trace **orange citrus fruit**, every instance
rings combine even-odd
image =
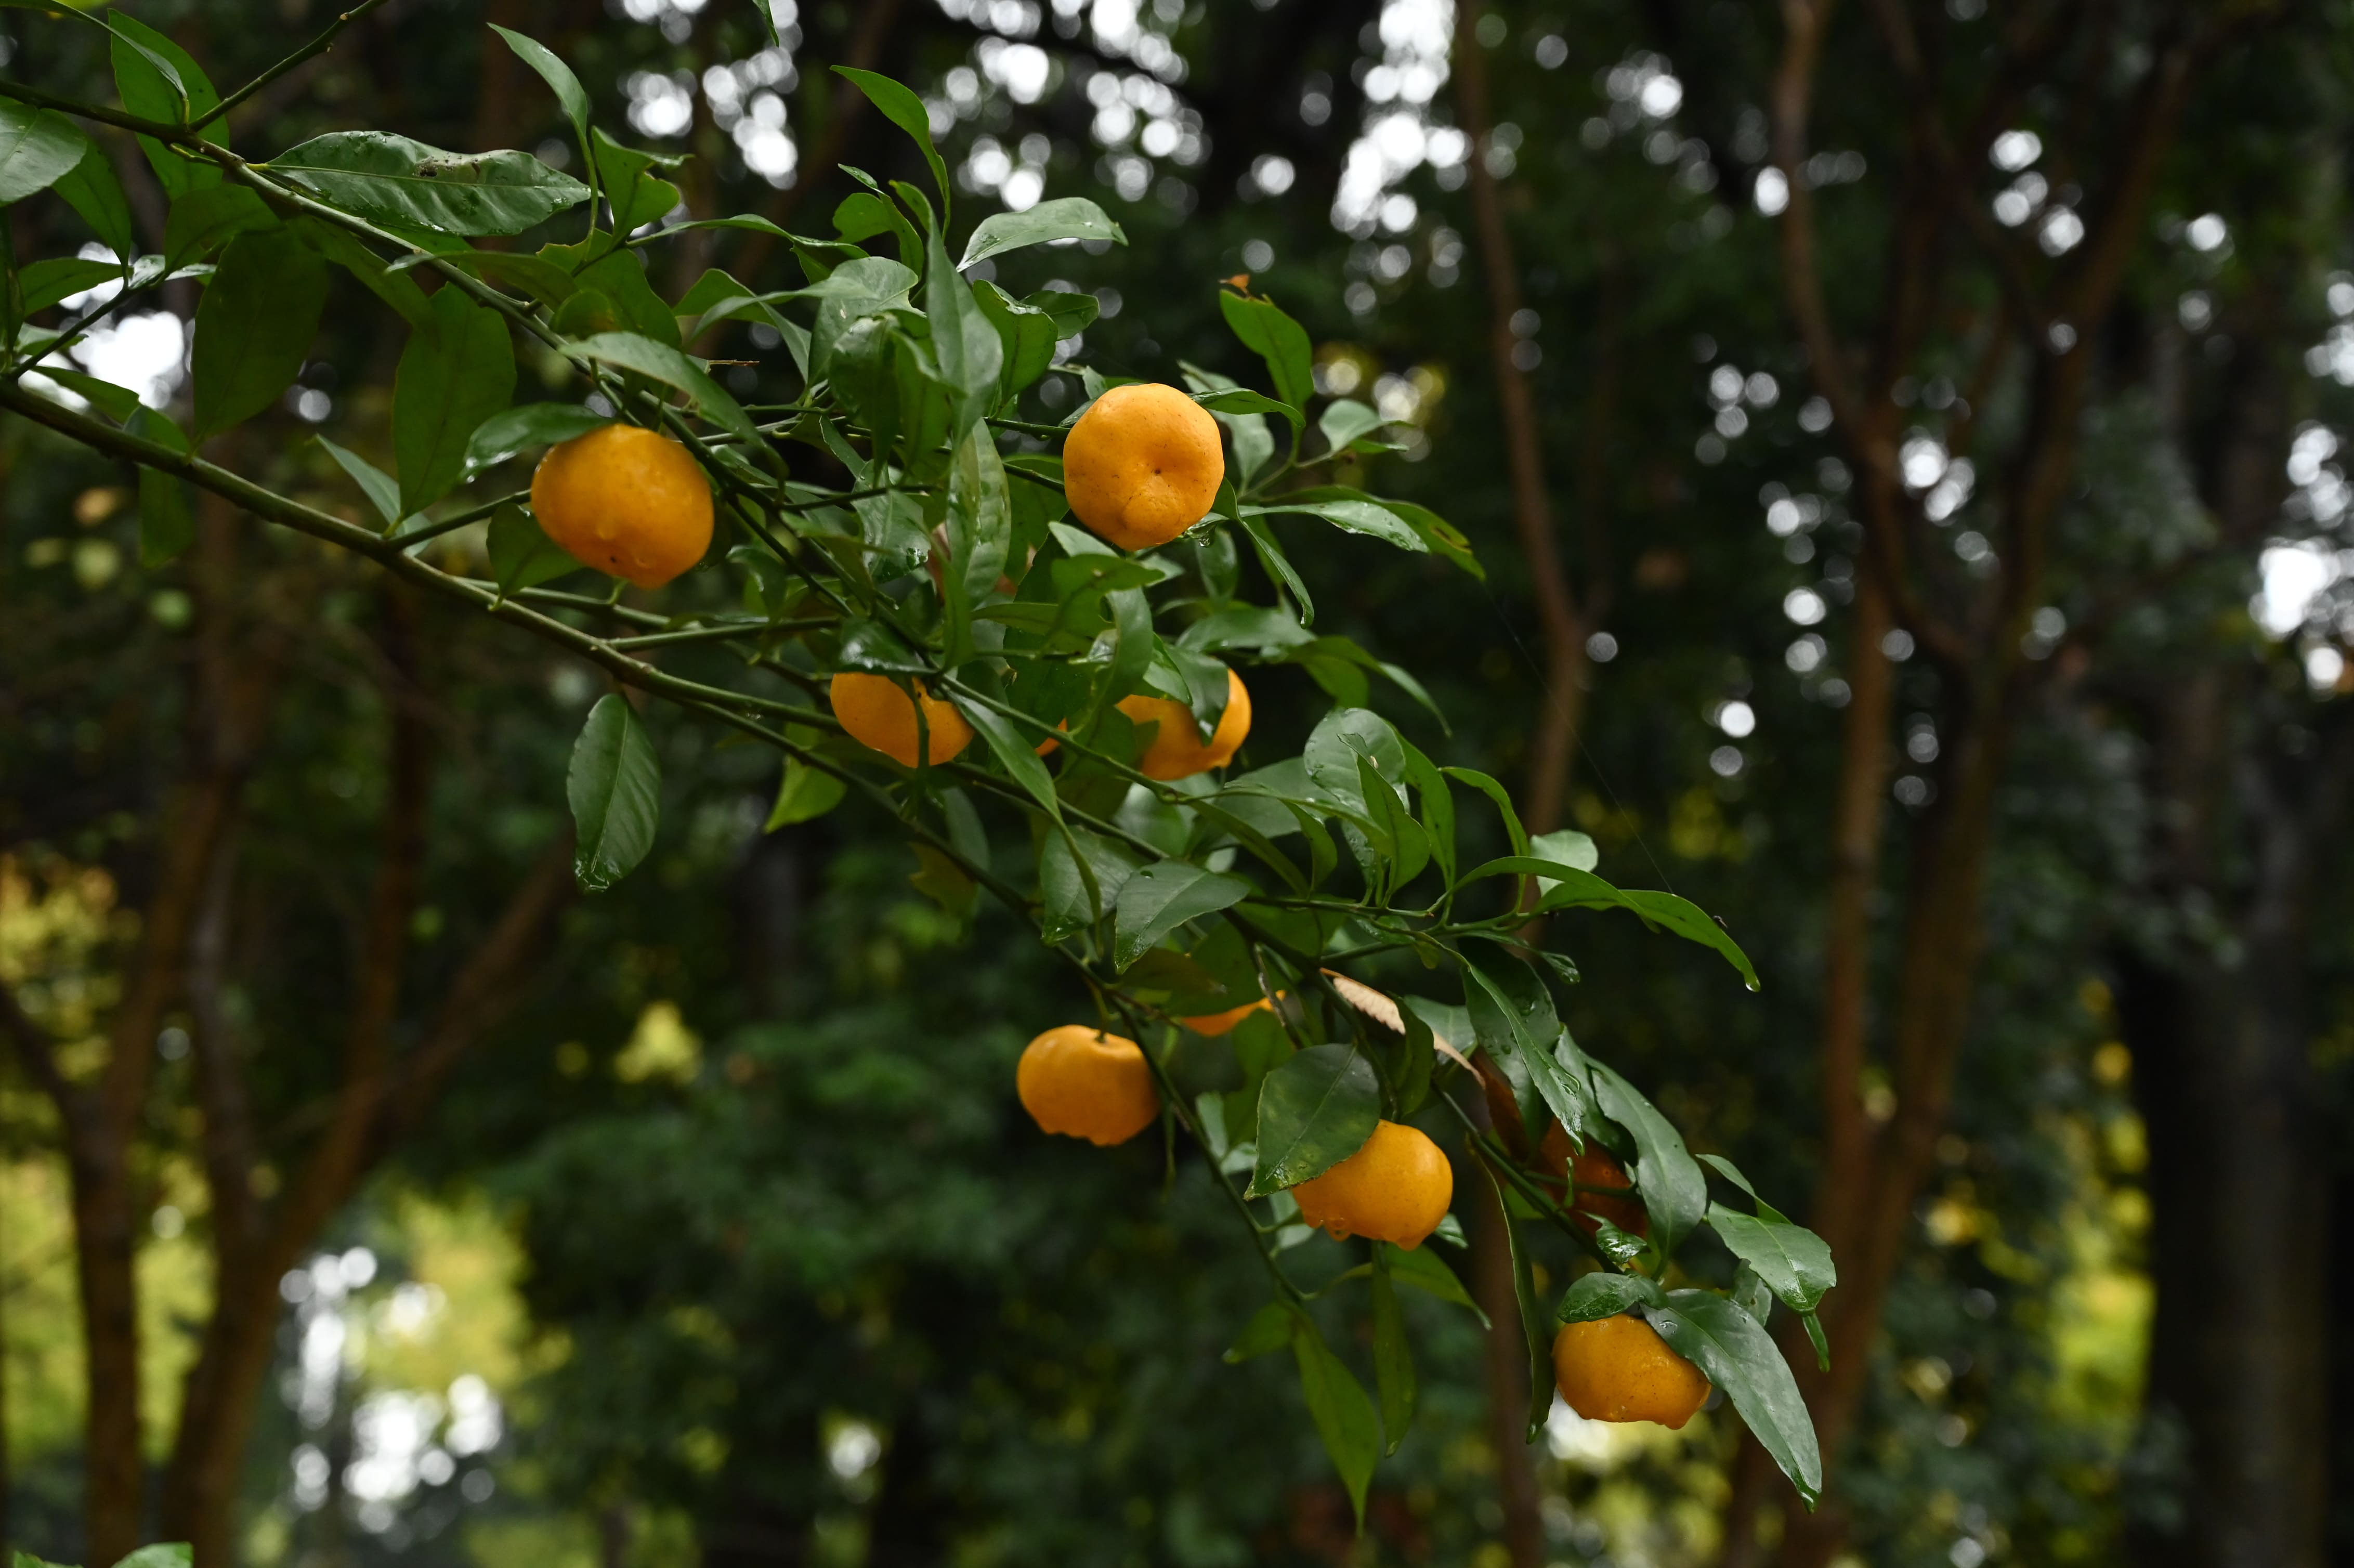
[[[1553,1356],[1559,1393],[1571,1408],[1585,1419],[1613,1422],[1650,1421],[1681,1429],[1707,1399],[1712,1384],[1697,1366],[1670,1349],[1646,1320],[1629,1315],[1563,1325],[1553,1343]]]
[[[1080,1025],[1065,1025],[1042,1033],[1027,1045],[1017,1067],[1017,1092],[1023,1106],[1044,1131],[1085,1138],[1102,1147],[1123,1142],[1150,1126],[1159,1116],[1160,1101],[1145,1056],[1135,1042]]]
[[[1383,1119],[1359,1150],[1318,1176],[1291,1189],[1304,1221],[1342,1239],[1358,1235],[1415,1248],[1445,1219],[1452,1202],[1452,1172],[1447,1157],[1435,1142],[1416,1128]]]
[[[829,691],[832,710],[853,739],[912,768],[918,756],[917,706],[919,703],[928,740],[924,749],[929,766],[938,766],[955,758],[973,739],[973,730],[951,704],[928,697],[920,681],[913,682],[915,696],[885,676],[845,671],[832,676]]]
[[[1207,1037],[1218,1037],[1231,1033],[1246,1016],[1255,1012],[1272,1009],[1268,999],[1262,999],[1216,1013],[1181,1018],[1178,1022],[1187,1029]]]
[[[1589,1192],[1589,1187],[1628,1189],[1633,1181],[1621,1162],[1597,1142],[1590,1139],[1573,1158],[1571,1141],[1558,1120],[1549,1124],[1541,1144],[1542,1163],[1558,1179],[1565,1177],[1574,1186],[1566,1204],[1574,1211],[1571,1221],[1592,1236],[1598,1233],[1597,1215],[1631,1235],[1648,1236],[1648,1213],[1637,1197]]]
[[[1168,782],[1226,765],[1248,735],[1253,713],[1247,691],[1238,675],[1229,669],[1228,702],[1210,739],[1204,744],[1189,705],[1172,699],[1139,694],[1121,698],[1116,705],[1135,724],[1158,723],[1159,728],[1137,763],[1138,769],[1150,779]]]
[[[1129,550],[1150,548],[1178,537],[1208,513],[1225,476],[1225,463],[1216,420],[1183,392],[1163,384],[1140,384],[1111,387],[1093,403],[1068,432],[1063,453],[1065,490],[1072,511],[1094,532],[1113,544]]]
[[[698,464],[681,443],[659,433],[626,424],[614,423],[555,446],[540,461],[531,483],[531,507],[546,535],[581,563],[647,588],[661,587],[698,563],[711,544],[714,514],[710,488]]]

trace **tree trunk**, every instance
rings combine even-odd
[[[2354,733],[2341,727],[2317,758],[2250,758],[2251,730],[2264,733],[2264,694],[2244,680],[2211,671],[2167,693],[2157,717],[2158,822],[2179,824],[2161,843],[2158,895],[2171,905],[2195,897],[2238,913],[2228,943],[2186,936],[2161,951],[2128,952],[2118,963],[2117,1007],[2148,1139],[2152,1273],[2157,1293],[2145,1407],[2150,1436],[2179,1457],[2179,1519],[2137,1521],[2134,1560],[2160,1568],[2321,1568],[2328,1510],[2330,1147],[2310,1052],[2313,1026],[2307,969],[2314,874],[2337,845]],[[2217,867],[2241,865],[2244,853],[2244,891]]]
[[[1499,1500],[1503,1517],[1503,1541],[1511,1568],[1543,1568],[1543,1515],[1525,1425],[1531,1395],[1528,1361],[1507,1227],[1511,1222],[1497,1198],[1492,1182],[1484,1177],[1474,1183],[1477,1220],[1470,1237],[1473,1290],[1494,1327],[1482,1339],[1490,1446],[1496,1456]]]
[[[258,1259],[234,1275],[224,1273],[217,1286],[213,1315],[185,1386],[180,1423],[163,1494],[161,1520],[165,1536],[192,1543],[195,1568],[230,1568],[239,1560],[236,1543],[237,1503],[260,1393],[272,1360],[280,1318],[278,1275]]]

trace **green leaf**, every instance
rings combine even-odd
[[[1005,251],[1058,239],[1101,240],[1127,244],[1123,230],[1093,200],[1074,196],[1043,201],[1023,212],[1000,212],[984,218],[970,238],[958,269],[961,270]]]
[[[1737,1267],[1730,1295],[1734,1303],[1762,1325],[1769,1323],[1775,1298],[1772,1291],[1754,1268],[1744,1262]]]
[[[1676,1128],[1621,1075],[1600,1062],[1588,1062],[1602,1113],[1633,1136],[1638,1150],[1633,1179],[1651,1220],[1652,1237],[1663,1256],[1670,1255],[1703,1215],[1708,1206],[1705,1178]]]
[[[136,250],[136,233],[128,203],[118,178],[103,149],[92,143],[76,165],[55,182],[52,188],[79,214],[108,249],[127,260]]]
[[[1465,768],[1447,767],[1439,770],[1447,778],[1468,784],[1488,797],[1498,810],[1516,854],[1526,855],[1529,848],[1529,839],[1513,807],[1509,791],[1497,780],[1483,772]]]
[[[844,263],[827,276],[828,292],[821,297],[811,331],[811,373],[827,376],[835,344],[857,319],[905,305],[918,275],[906,266],[885,258],[861,258]]]
[[[1385,506],[1370,500],[1349,498],[1329,499],[1303,499],[1281,496],[1262,506],[1244,506],[1245,520],[1282,513],[1312,515],[1349,532],[1380,539],[1402,549],[1423,554],[1429,547],[1421,535]]]
[[[932,139],[928,113],[921,99],[905,85],[879,73],[845,66],[834,66],[834,71],[854,84],[882,113],[917,143],[933,174],[943,205],[941,222],[945,227],[951,189],[946,165]]]
[[[1557,1047],[1564,1033],[1550,994],[1541,978],[1525,962],[1506,953],[1481,958],[1464,957],[1466,1006],[1479,1046],[1501,1063],[1520,1065],[1551,1112],[1572,1136],[1582,1136],[1587,1115],[1587,1095],[1576,1076],[1563,1064]]]
[[[1620,1315],[1639,1306],[1662,1304],[1664,1298],[1658,1284],[1645,1276],[1595,1271],[1578,1277],[1564,1293],[1554,1315],[1563,1323],[1596,1320]]]
[[[1358,1151],[1376,1129],[1381,1111],[1380,1087],[1370,1061],[1347,1044],[1327,1043],[1298,1052],[1267,1074],[1257,1100],[1257,1159],[1246,1196],[1261,1197],[1310,1180]]]
[[[937,228],[928,238],[924,302],[932,331],[931,352],[940,376],[956,397],[948,438],[954,443],[982,418],[995,403],[1003,352],[996,331],[975,300],[970,286],[951,268]]]
[[[1404,520],[1422,536],[1431,551],[1440,555],[1478,579],[1485,582],[1487,574],[1471,551],[1469,541],[1462,533],[1429,509],[1415,503],[1385,498],[1380,503]]]
[[[1318,427],[1330,452],[1337,454],[1345,450],[1357,440],[1379,429],[1385,421],[1373,408],[1361,402],[1339,397],[1329,403],[1319,416]]]
[[[1791,1223],[1750,1216],[1712,1203],[1706,1212],[1708,1220],[1734,1255],[1752,1267],[1776,1297],[1798,1312],[1813,1312],[1826,1292],[1837,1284],[1836,1267],[1829,1245],[1812,1230]]]
[[[1511,1210],[1499,1179],[1484,1156],[1477,1160],[1490,1185],[1496,1207],[1484,1222],[1501,1224],[1511,1257],[1516,1300],[1529,1366],[1530,1402],[1526,1416],[1526,1440],[1534,1443],[1550,1414],[1557,1392],[1551,1355],[1551,1330],[1539,1304],[1530,1261],[1511,1217]]]
[[[1394,1280],[1471,1311],[1484,1328],[1491,1327],[1490,1321],[1454,1272],[1429,1248],[1405,1249],[1388,1242],[1377,1243],[1374,1249],[1385,1259]]]
[[[398,483],[393,478],[360,456],[321,435],[313,439],[362,490],[383,520],[387,530],[397,526],[406,515],[400,505]]]
[[[37,110],[12,99],[0,99],[0,205],[16,202],[48,187],[73,170],[90,152],[92,144],[74,122],[55,111]]]
[[[580,405],[535,402],[498,411],[478,426],[468,441],[465,462],[470,476],[529,450],[561,443],[613,422],[610,417],[596,415]]]
[[[127,429],[142,406],[138,394],[133,390],[52,363],[41,366],[36,374],[53,380],[83,397]],[[174,441],[176,450],[186,450],[183,441]]]
[[[960,920],[969,916],[977,896],[978,885],[970,874],[950,856],[928,843],[918,842],[910,845],[919,863],[919,869],[908,878],[910,885],[930,898],[947,913]]]
[[[1590,835],[1573,830],[1559,830],[1534,837],[1529,842],[1531,857],[1558,863],[1578,870],[1591,872],[1598,863],[1598,849]],[[1549,890],[1552,883],[1545,879],[1539,879],[1540,891]]]
[[[951,691],[950,699],[985,741],[1006,772],[1032,796],[1051,819],[1060,822],[1063,814],[1051,775],[1031,742],[1005,715],[981,701]]]
[[[402,514],[415,514],[447,493],[465,475],[470,441],[478,426],[507,408],[516,376],[513,344],[504,318],[451,286],[432,295],[430,321],[413,331],[397,367],[392,422]]]
[[[1183,861],[1163,860],[1137,872],[1121,889],[1115,912],[1115,968],[1123,970],[1170,932],[1186,921],[1232,906],[1255,891],[1244,878],[1213,872]]]
[[[1300,621],[1305,625],[1313,626],[1315,612],[1312,598],[1263,516],[1242,516],[1238,518],[1267,575],[1290,592],[1297,606]],[[1222,491],[1222,508],[1231,501],[1231,488]]]
[[[573,748],[567,778],[567,797],[578,832],[574,872],[583,892],[606,890],[635,866],[652,846],[660,811],[660,769],[657,756],[643,726],[625,695],[610,692],[594,705]]]
[[[618,314],[620,326],[672,348],[683,347],[677,316],[651,285],[641,250],[620,248],[580,268],[570,282],[584,296],[592,292],[602,296]],[[549,246],[545,252],[551,259],[564,259],[577,266],[580,253],[597,242],[589,241],[578,246]],[[558,331],[577,331],[563,324],[566,313],[559,310]],[[610,324],[599,322],[599,330],[613,330]]]
[[[1714,1169],[1752,1199],[1761,1217],[1777,1223],[1789,1224],[1787,1215],[1764,1201],[1745,1175],[1730,1159],[1715,1154],[1702,1154],[1698,1157],[1702,1162]]]
[[[975,301],[999,335],[1002,363],[999,386],[1000,397],[1013,396],[1035,382],[1050,366],[1056,342],[1055,322],[1044,311],[1013,301],[992,282],[981,281],[972,285]]]
[[[767,832],[823,816],[832,810],[846,795],[846,783],[837,776],[811,767],[796,758],[786,758],[778,794],[762,831]]]
[[[756,426],[736,400],[684,352],[631,333],[604,333],[571,343],[567,347],[584,356],[643,375],[687,394],[708,421],[755,447],[760,441]]]
[[[1023,304],[1044,312],[1053,322],[1058,342],[1077,336],[1097,319],[1101,302],[1091,293],[1047,290],[1024,297]]]
[[[976,422],[958,443],[950,462],[945,534],[948,548],[943,575],[943,599],[949,632],[946,662],[952,667],[970,655],[970,612],[995,594],[1007,565],[1013,528],[1007,478],[992,436],[987,426]]]
[[[453,236],[517,235],[588,198],[588,187],[522,152],[504,150],[474,154],[454,154],[400,135],[374,131],[334,132],[312,139],[273,159],[269,166],[347,212],[378,222],[419,226]]]
[[[587,153],[590,109],[588,95],[571,69],[545,46],[522,34],[493,23],[490,25],[515,55],[535,70],[550,88]]]
[[[196,531],[189,485],[175,476],[142,465],[139,473],[140,548],[142,567],[153,569],[178,556],[194,542]],[[129,433],[186,453],[192,449],[186,436],[172,419],[159,411],[141,406],[133,410],[124,425]]]
[[[1371,1275],[1373,1348],[1385,1453],[1394,1455],[1411,1425],[1417,1397],[1416,1372],[1385,1254],[1380,1246],[1375,1247]]]
[[[591,132],[596,164],[607,201],[612,209],[615,233],[626,235],[677,208],[683,196],[677,185],[651,173],[655,167],[674,168],[682,160],[622,147],[599,129]]]
[[[154,1543],[140,1548],[119,1561],[114,1568],[189,1568],[192,1562],[192,1546],[187,1542]]]
[[[247,186],[223,184],[192,190],[173,201],[166,220],[164,257],[167,271],[211,255],[240,233],[279,227],[280,219],[256,193]]]
[[[1827,1338],[1818,1314],[1812,1310],[1801,1314],[1801,1321],[1817,1353],[1819,1371],[1828,1372],[1830,1366],[1830,1355]]]
[[[153,27],[116,10],[101,16],[111,32],[111,62],[123,109],[141,118],[166,123],[188,122],[219,106],[220,97],[192,57],[179,45]],[[140,136],[139,143],[168,196],[175,198],[198,186],[220,183],[224,175],[216,165],[196,161],[152,137]],[[203,135],[208,141],[220,141],[220,122],[217,121]]]
[[[565,576],[583,568],[580,562],[546,535],[535,518],[519,506],[504,506],[493,513],[487,529],[486,547],[493,578],[503,597]]]
[[[1220,307],[1231,329],[1245,346],[1258,354],[1267,366],[1278,397],[1295,408],[1305,409],[1314,394],[1311,343],[1304,328],[1268,300],[1221,291]]]
[[[869,189],[854,192],[838,205],[832,216],[837,233],[844,241],[860,242],[885,233],[892,235],[901,260],[910,266],[921,266],[923,241],[902,210],[888,196]]]
[[[1353,1374],[1328,1348],[1310,1319],[1296,1319],[1292,1341],[1303,1393],[1317,1430],[1351,1497],[1358,1524],[1362,1531],[1365,1493],[1380,1457],[1382,1437],[1374,1409]]]
[[[1255,416],[1273,414],[1282,417],[1297,429],[1304,426],[1304,417],[1299,409],[1249,388],[1235,387],[1194,394],[1193,400],[1204,408],[1215,414],[1229,416]]]
[[[28,318],[52,307],[68,297],[106,282],[120,282],[124,269],[113,260],[84,260],[78,257],[55,257],[35,261],[23,267],[19,274],[22,313]]]
[[[346,270],[415,328],[430,318],[427,298],[412,278],[393,270],[359,238],[339,227],[308,217],[297,220],[294,225],[324,258]]]
[[[1297,1311],[1283,1302],[1270,1302],[1259,1308],[1221,1358],[1228,1364],[1235,1364],[1289,1347],[1292,1341]]]
[[[1571,907],[1623,907],[1655,927],[1713,949],[1736,969],[1751,991],[1760,988],[1755,969],[1741,948],[1715,920],[1689,901],[1672,894],[1649,890],[1620,890],[1588,872],[1532,861],[1522,865],[1498,860],[1469,874],[1475,876],[1487,873],[1490,866],[1553,877],[1559,884],[1541,898],[1536,907],[1543,912]]]
[[[291,230],[282,228],[242,233],[229,243],[196,311],[193,353],[194,407],[199,440],[229,428],[270,407],[299,374],[316,332],[328,288],[326,262]]]
[[[1111,907],[1138,864],[1133,855],[1123,846],[1079,829],[1068,828],[1044,835],[1039,856],[1042,904],[1041,939],[1053,945],[1093,926]]]
[[[1664,1306],[1646,1307],[1645,1315],[1672,1350],[1696,1364],[1724,1394],[1811,1510],[1820,1496],[1821,1467],[1815,1428],[1788,1366],[1767,1332],[1731,1300],[1702,1289],[1668,1291]]]

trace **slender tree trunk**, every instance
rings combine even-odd
[[[1824,993],[1819,1092],[1823,1151],[1812,1224],[1825,1237],[1853,1238],[1861,1202],[1870,1189],[1872,1127],[1865,1113],[1861,1079],[1867,1054],[1873,908],[1878,882],[1893,705],[1893,670],[1882,643],[1892,628],[1886,595],[1873,571],[1860,575],[1848,661],[1850,697],[1842,719],[1841,761],[1830,832],[1832,857],[1825,924]],[[1758,1509],[1776,1484],[1766,1451],[1744,1431],[1736,1458],[1726,1508],[1721,1568],[1750,1568],[1760,1559],[1755,1522]],[[1785,1352],[1802,1380],[1820,1381],[1811,1347],[1786,1323]]]
[[[2158,821],[2176,825],[2160,844],[2159,894],[2169,904],[2198,895],[2231,910],[2238,877],[2217,868],[2244,864],[2246,887],[2229,952],[2194,936],[2120,959],[2117,1001],[2149,1142],[2152,1271],[2157,1295],[2146,1403],[2151,1438],[2181,1463],[2178,1529],[2141,1520],[2133,1559],[2154,1568],[2321,1568],[2328,1518],[2330,1147],[2310,1052],[2313,1026],[2308,979],[2314,877],[2339,845],[2346,770],[2354,764],[2354,733],[2340,729],[2317,759],[2249,758],[2253,737],[2243,716],[2265,699],[2237,673],[2209,671],[2162,695],[2156,726]]]
[[[1543,440],[1528,376],[1512,357],[1522,340],[1513,324],[1524,306],[1519,270],[1496,184],[1484,161],[1494,122],[1489,99],[1485,51],[1475,36],[1481,7],[1466,0],[1458,12],[1453,59],[1460,117],[1474,146],[1468,168],[1477,240],[1490,305],[1490,352],[1512,496],[1514,527],[1538,609],[1543,657],[1543,689],[1522,813],[1532,832],[1542,833],[1559,826],[1585,703],[1588,663],[1585,617],[1574,592],[1556,534],[1543,464]]]
[[[1529,1369],[1505,1213],[1490,1181],[1484,1178],[1470,1184],[1476,1191],[1477,1219],[1470,1238],[1474,1292],[1494,1327],[1483,1339],[1483,1373],[1487,1392],[1490,1442],[1497,1458],[1499,1499],[1503,1517],[1503,1542],[1512,1568],[1542,1568],[1544,1559],[1540,1491],[1529,1454],[1525,1418],[1530,1404]]]

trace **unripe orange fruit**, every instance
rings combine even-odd
[[[1083,1026],[1068,1025],[1051,1029],[1035,1037],[1025,1049],[1017,1069],[1017,1091],[1022,1103],[1044,1131],[1084,1138],[1102,1147],[1124,1142],[1151,1124],[1160,1113],[1159,1097],[1142,1051],[1133,1041]]]
[[[1173,699],[1139,694],[1121,698],[1116,706],[1136,725],[1157,721],[1159,728],[1137,763],[1138,769],[1150,779],[1168,782],[1226,765],[1246,737],[1251,724],[1252,709],[1248,694],[1238,675],[1229,669],[1228,702],[1208,742],[1203,742],[1190,706]]]
[[[1187,1029],[1207,1037],[1218,1037],[1231,1033],[1250,1012],[1272,1009],[1268,999],[1262,999],[1216,1013],[1182,1018],[1178,1021]]]
[[[1416,1128],[1382,1119],[1365,1144],[1356,1152],[1317,1177],[1290,1189],[1305,1222],[1344,1240],[1355,1234],[1411,1249],[1417,1246],[1445,1218],[1452,1202],[1452,1171],[1447,1159],[1436,1143]]]
[[[697,564],[711,545],[714,512],[710,488],[698,464],[681,443],[659,433],[627,424],[613,424],[557,445],[545,455],[533,474],[531,506],[545,534],[581,563],[647,588],[658,588]]]
[[[1097,535],[1125,549],[1139,550],[1161,545],[1180,535],[1208,513],[1225,476],[1224,457],[1215,419],[1185,394],[1167,385],[1140,384],[1111,387],[1094,402],[1068,432],[1063,453],[1065,488],[1072,512]]]
[[[1552,1351],[1559,1393],[1571,1408],[1586,1419],[1613,1422],[1650,1421],[1681,1429],[1707,1399],[1712,1384],[1697,1366],[1670,1349],[1649,1323],[1638,1317],[1625,1315],[1563,1325]]]
[[[832,676],[829,690],[831,708],[851,737],[909,768],[916,768],[918,753],[917,706],[920,703],[927,739],[923,750],[930,766],[938,766],[955,758],[974,737],[970,726],[951,704],[928,697],[920,681],[913,682],[915,696],[885,676],[845,671]]]
[[[1639,1237],[1648,1235],[1648,1213],[1635,1197],[1591,1193],[1584,1189],[1595,1186],[1623,1189],[1632,1187],[1632,1180],[1622,1162],[1592,1139],[1573,1158],[1570,1139],[1558,1121],[1550,1123],[1540,1145],[1543,1166],[1558,1177],[1565,1177],[1577,1189],[1568,1196],[1572,1222],[1591,1236],[1599,1233],[1596,1216],[1606,1219],[1624,1232]]]

